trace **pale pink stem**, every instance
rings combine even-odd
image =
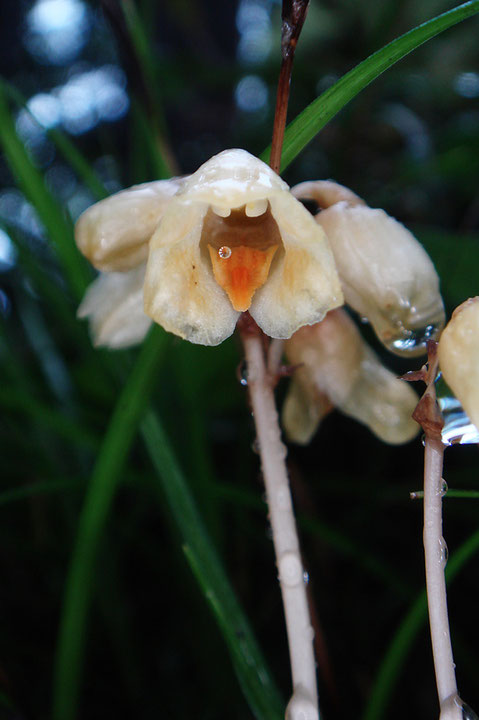
[[[424,528],[423,535],[425,554],[426,580],[430,630],[438,695],[441,711],[440,720],[462,720],[462,712],[455,701],[457,697],[457,688],[449,625],[445,577],[444,572],[447,560],[447,550],[442,531],[442,498],[444,493],[442,476],[444,447],[440,439],[433,436],[425,439],[424,493]]]
[[[267,370],[261,335],[256,331],[246,331],[242,335],[247,365],[247,380],[256,428],[273,538],[286,622],[292,672],[293,694],[286,711],[286,719],[291,720],[318,720],[318,706],[316,680],[316,669],[313,645],[314,632],[311,623],[302,563],[285,460],[286,448],[282,443],[274,397],[272,379]]]

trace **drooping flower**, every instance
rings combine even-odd
[[[189,177],[137,186],[98,203],[87,210],[78,221],[76,231],[77,245],[96,267],[102,271],[131,273],[148,257],[143,292],[145,313],[167,330],[195,343],[215,346],[233,333],[239,314],[247,310],[266,334],[274,338],[287,338],[301,326],[320,321],[328,311],[343,304],[343,297],[333,257],[324,232],[305,208],[289,191],[288,186],[265,164],[244,150],[227,150],[212,158]],[[94,328],[101,326],[101,319],[87,296],[79,314],[91,316]],[[108,298],[107,276],[97,279],[96,299]],[[110,344],[106,330],[101,341]]]
[[[315,200],[321,209],[315,219],[326,231],[335,259],[346,302],[365,319],[370,321],[378,337],[389,350],[399,355],[414,356],[425,352],[427,340],[438,336],[444,322],[444,307],[439,291],[439,280],[431,261],[421,246],[407,229],[383,211],[370,208],[350,190],[332,181],[304,182],[291,189],[297,198]],[[283,409],[283,423],[290,439],[301,444],[309,442],[321,420],[334,406],[365,424],[383,441],[393,444],[407,442],[417,434],[419,426],[410,418],[418,399],[411,387],[397,378],[381,364],[372,350],[362,339],[354,324],[342,310],[333,310],[321,323],[310,328],[303,327],[287,341],[285,349],[289,361],[300,366],[295,372]]]
[[[467,300],[456,309],[441,335],[438,346],[438,356],[440,369],[447,383],[461,404],[473,424],[479,429],[479,296]]]
[[[445,318],[443,302],[439,290],[439,280],[432,262],[420,244],[404,226],[382,210],[370,208],[350,190],[330,181],[304,182],[291,189],[295,197],[315,199],[322,209],[315,218],[325,231],[331,246],[347,304],[371,323],[378,337],[391,352],[410,357],[425,353],[427,340],[436,338],[443,326]]]
[[[381,341],[394,353],[412,355],[423,353],[427,341],[438,333],[445,318],[437,274],[429,258],[410,232],[382,211],[371,209],[353,192],[331,181],[301,183],[292,189],[262,161],[237,148],[217,154],[190,176],[140,185],[121,192],[92,206],[80,217],[76,229],[77,246],[103,274],[90,287],[79,310],[80,317],[89,317],[95,343],[120,348],[142,341],[152,320],[191,342],[215,346],[233,333],[239,315],[247,310],[267,336],[289,340],[285,349],[292,364],[300,363],[286,403],[285,420],[290,437],[304,443],[311,437],[319,420],[335,405],[368,425],[380,437],[391,443],[408,441],[418,428],[409,417],[417,400],[412,390],[383,368],[346,315],[334,309],[343,304],[343,293],[351,307],[371,322]],[[299,200],[314,198],[322,209],[314,218]]]
[[[289,439],[299,444],[308,444],[324,416],[335,406],[345,413],[366,425],[382,440],[391,444],[398,444],[410,441],[417,433],[420,426],[410,417],[419,399],[409,384],[399,379],[382,365],[374,352],[364,341],[355,325],[343,309],[330,311],[323,321],[310,327],[303,327],[288,340],[285,347],[286,355],[290,363],[296,367],[283,408],[283,424]]]

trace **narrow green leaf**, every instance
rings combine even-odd
[[[56,128],[47,129],[47,135],[54,143],[69,165],[76,173],[97,200],[103,199],[110,195],[110,193],[92,168],[91,165],[64,133]]]
[[[385,46],[355,67],[314,101],[288,125],[285,134],[282,156],[281,171],[286,168],[326,124],[362,90],[386,70],[428,40],[461,21],[479,12],[479,0],[471,0],[418,26]],[[270,147],[260,156],[266,163],[269,159]]]
[[[231,654],[238,678],[246,698],[256,718],[263,720],[279,720],[284,714],[284,707],[247,620],[242,611],[200,517],[190,492],[158,419],[153,413],[149,411],[142,424],[142,433],[151,458],[157,472],[161,494],[165,496],[173,516],[185,541],[184,551],[194,573],[213,611]]]
[[[18,388],[14,388],[9,384],[0,388],[0,405],[6,409],[16,411],[40,423],[43,427],[48,428],[57,435],[79,446],[95,450],[98,446],[98,442],[93,433],[84,427],[72,417],[67,417],[65,413],[50,406],[40,401],[31,393]]]
[[[20,107],[29,113],[30,118],[40,127],[53,142],[73,170],[97,199],[101,199],[109,195],[107,190],[96,174],[92,169],[90,164],[64,132],[56,128],[46,128],[30,110],[25,96],[15,87],[3,79],[0,79],[0,82],[3,87],[6,96],[10,98]]]
[[[449,489],[444,499],[450,498],[467,499],[479,499],[479,491],[473,490],[464,490],[456,489],[458,490]]]
[[[387,716],[387,708],[391,700],[402,669],[416,637],[420,629],[427,622],[427,607],[426,592],[422,591],[410,608],[397,630],[380,664],[367,706],[362,716],[362,720],[381,720]],[[459,548],[449,560],[446,570],[446,580],[449,585],[472,556],[479,551],[479,531],[475,531]]]
[[[120,0],[126,24],[130,37],[143,78],[143,83],[149,97],[153,112],[153,118],[149,118],[150,123],[148,136],[153,136],[152,151],[152,159],[154,163],[157,176],[160,179],[176,174],[173,160],[167,144],[167,129],[159,90],[162,84],[156,66],[154,58],[155,57],[148,34],[138,10],[132,0]]]
[[[16,133],[14,123],[7,103],[2,85],[0,85],[0,144],[3,148],[4,153],[11,170],[28,199],[34,206],[50,238],[56,246],[57,253],[73,292],[78,299],[82,296],[90,278],[89,272],[85,261],[77,249],[73,239],[72,227],[53,197],[46,187],[42,176],[30,158],[23,144]]]
[[[25,485],[0,492],[0,506],[7,505],[14,502],[41,495],[64,491],[65,490],[77,490],[81,488],[83,483],[79,480],[52,480],[36,482],[31,484]]]
[[[158,148],[159,139],[154,127],[152,127],[151,119],[145,110],[137,99],[133,98],[131,106],[131,113],[137,128],[141,135],[141,139],[149,172],[153,172],[154,179],[166,179],[176,174],[170,166],[164,161],[164,155]]]
[[[122,470],[150,394],[153,382],[158,375],[158,364],[167,336],[159,327],[155,326],[144,343],[136,363],[119,397],[107,430],[93,471],[79,519],[78,530],[66,584],[57,651],[53,695],[53,720],[73,720],[77,714],[80,683],[84,651],[85,627],[92,590],[92,583],[97,550],[115,492],[122,478]]]

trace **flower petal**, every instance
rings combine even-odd
[[[398,354],[410,356],[424,353],[427,340],[436,336],[444,324],[444,307],[439,291],[439,279],[430,258],[411,233],[401,224],[383,211],[359,205],[352,207],[342,200],[316,215],[316,220],[325,230],[331,245],[343,288],[346,301],[359,313],[370,320],[380,340],[392,351]]]
[[[186,179],[179,193],[191,202],[202,202],[215,205],[217,209],[231,209],[268,198],[275,194],[289,191],[288,185],[266,164],[243,149],[228,149],[211,158],[205,163],[193,174]]]
[[[372,432],[385,442],[396,444],[407,442],[417,434],[419,426],[410,418],[418,399],[411,387],[405,382],[398,379],[380,363],[373,351],[366,344],[352,321],[344,311],[336,310],[329,313],[323,321],[311,327],[303,327],[287,342],[285,348],[288,359],[292,364],[301,364],[295,372],[295,381],[300,383],[309,404],[319,402],[318,417],[324,414],[324,395],[345,413],[368,426]],[[288,434],[295,439],[305,431],[299,422],[297,426],[288,427]],[[308,407],[307,412],[312,416],[312,410]]]
[[[232,248],[224,247],[218,251],[208,244],[208,249],[212,265],[214,276],[219,285],[225,290],[235,310],[243,312],[249,309],[255,291],[264,284],[267,279],[271,263],[278,246],[274,245],[265,250],[261,250],[245,246],[240,246]]]
[[[80,250],[96,268],[102,271],[126,271],[145,261],[148,253],[147,243],[157,226],[168,204],[183,182],[181,178],[170,179],[137,185],[113,195],[91,206],[80,217],[75,228],[75,239]]]
[[[330,309],[340,306],[344,301],[333,257],[326,237],[307,210],[288,191],[269,198],[272,215],[277,225],[284,248],[278,249],[273,260],[267,282],[255,292],[250,309],[250,314],[266,334],[274,338],[289,338],[299,327],[320,321]]]
[[[341,201],[346,201],[350,207],[358,205],[367,205],[364,201],[352,191],[348,188],[330,180],[322,180],[318,181],[307,181],[299,184],[291,188],[291,192],[296,198],[307,199],[312,199],[316,201],[320,209],[325,209]]]
[[[140,343],[146,335],[151,325],[151,320],[145,314],[143,308],[143,284],[146,265],[142,265],[128,272],[101,274],[89,287],[78,309],[77,314],[79,318],[88,318],[94,344],[98,346],[105,346],[114,349],[120,349]]]
[[[200,245],[204,219],[208,210],[208,205],[204,203],[190,203],[178,197],[169,207],[151,241],[144,289],[145,311],[153,320],[168,330],[194,343],[208,345],[217,345],[232,334],[240,313],[234,310],[225,292],[215,281],[207,248]]]
[[[445,380],[461,403],[465,411],[474,425],[479,429],[479,296],[468,300],[459,306],[454,312],[451,319],[445,328],[439,341],[438,354],[439,364]]]
[[[307,374],[303,374],[300,380],[294,373],[282,410],[282,422],[289,440],[300,445],[307,445],[315,434],[321,421],[333,408],[327,396],[323,393],[309,381]]]

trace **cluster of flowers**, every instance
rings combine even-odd
[[[348,189],[329,181],[306,182],[289,189],[285,182],[264,163],[243,150],[232,149],[213,157],[192,175],[134,186],[88,208],[77,222],[76,237],[79,248],[101,273],[89,288],[79,310],[80,317],[89,317],[95,344],[118,348],[141,342],[153,321],[190,342],[216,346],[233,333],[240,314],[247,310],[268,337],[286,340],[285,351],[290,363],[296,366],[282,418],[289,438],[303,444],[309,441],[323,417],[334,405],[369,426],[380,438],[391,443],[407,442],[419,429],[410,416],[418,400],[412,388],[385,369],[341,306],[346,303],[371,324],[380,340],[395,353],[412,356],[424,353],[426,341],[438,335],[444,323],[444,311],[437,274],[425,251],[406,228],[381,210],[372,209]],[[314,216],[300,200],[314,199],[321,210]]]

